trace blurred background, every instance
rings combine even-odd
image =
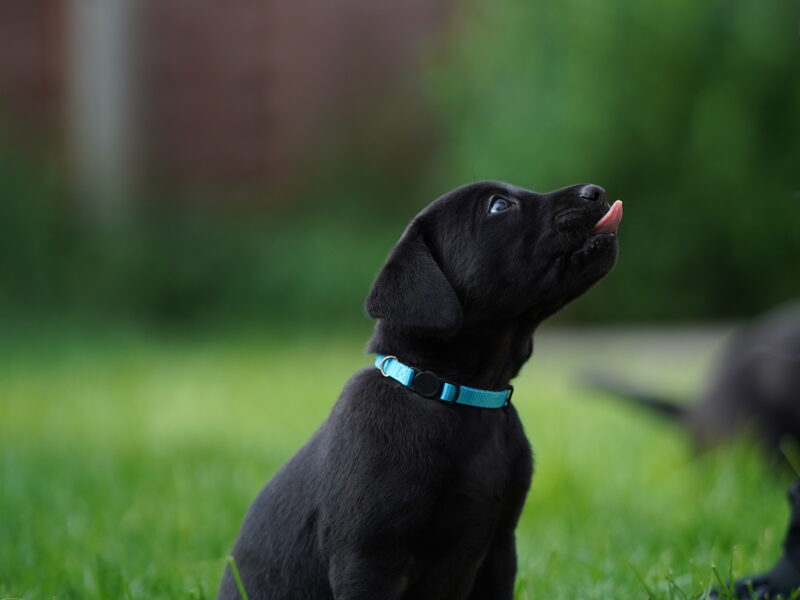
[[[347,377],[370,362],[362,352],[373,325],[361,309],[372,278],[411,217],[437,196],[470,180],[499,179],[542,192],[581,182],[594,182],[625,202],[619,263],[611,275],[549,322],[517,384],[515,401],[536,450],[538,473],[517,534],[520,569],[516,599],[635,598],[699,597],[714,580],[708,565],[719,564],[724,577],[766,569],[777,556],[787,516],[784,494],[791,476],[768,467],[748,441],[697,456],[685,431],[576,386],[577,371],[597,364],[680,398],[697,398],[731,327],[800,295],[800,7],[790,0],[402,0],[1,0],[0,5],[0,540],[0,598],[212,598],[242,516],[263,482],[319,427]]]
[[[556,1],[411,0],[402,2],[206,0],[4,0],[0,10],[0,312],[10,324],[87,318],[183,328],[211,323],[365,325],[361,304],[374,273],[412,215],[442,192],[474,179],[501,179],[542,192],[578,182],[596,182],[626,203],[622,259],[613,276],[559,317],[574,322],[732,319],[751,315],[797,295],[800,252],[800,71],[797,8],[791,1]]]

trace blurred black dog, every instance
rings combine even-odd
[[[366,302],[366,311],[379,321],[368,351],[390,356],[351,377],[328,419],[262,490],[248,512],[232,554],[251,600],[362,599],[512,599],[516,564],[514,532],[532,475],[532,454],[514,405],[509,404],[510,382],[532,353],[532,333],[541,321],[589,289],[613,267],[618,251],[616,231],[623,213],[620,201],[609,207],[602,187],[581,184],[543,195],[500,183],[484,182],[461,187],[436,200],[413,220],[379,272]],[[230,569],[226,571],[218,598],[228,600],[240,597]],[[500,395],[501,404],[479,409],[470,399],[495,398]],[[404,383],[384,370],[403,364],[408,378]]]
[[[699,448],[720,443],[743,431],[753,432],[771,455],[778,455],[782,441],[800,442],[800,310],[800,304],[793,304],[769,313],[736,333],[728,343],[707,388],[697,403],[684,405],[628,384],[615,377],[598,371],[585,374],[584,379],[591,385],[629,399],[679,421],[687,426]]]

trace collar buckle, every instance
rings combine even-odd
[[[410,387],[416,392],[426,398],[437,398],[441,392],[444,384],[444,380],[435,374],[429,371],[417,371],[411,383]]]

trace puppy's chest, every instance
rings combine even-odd
[[[490,428],[477,426],[466,426],[458,434],[454,452],[451,458],[454,466],[453,491],[481,502],[502,505],[509,501],[515,502],[526,493],[530,480],[532,468],[532,461],[528,443],[521,428],[515,422],[508,426]]]

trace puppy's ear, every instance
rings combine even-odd
[[[443,334],[453,333],[460,327],[462,319],[461,305],[452,287],[432,255],[417,224],[412,223],[392,251],[378,274],[365,303],[366,311],[370,316],[404,328],[433,330]]]

